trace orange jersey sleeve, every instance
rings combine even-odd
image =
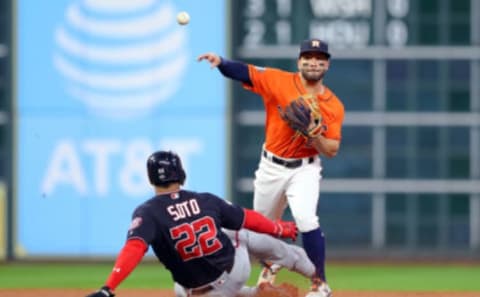
[[[307,139],[299,135],[283,121],[278,110],[279,107],[283,108],[289,104],[290,102],[307,93],[300,80],[299,73],[294,73],[272,68],[265,68],[252,65],[248,65],[250,78],[252,85],[244,84],[244,88],[260,95],[264,102],[266,115],[265,130],[265,146],[267,150],[279,156],[286,158],[301,158],[318,154],[316,150],[307,143]],[[318,94],[317,96],[323,120],[322,121],[325,128],[324,137],[341,140],[341,131],[344,115],[344,108],[342,103],[330,89],[326,88],[323,94]]]

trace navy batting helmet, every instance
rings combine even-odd
[[[177,182],[183,185],[186,178],[185,172],[182,166],[180,157],[176,153],[169,151],[158,151],[149,156],[147,163],[147,168],[149,180],[152,185],[161,186],[168,186],[170,183]]]

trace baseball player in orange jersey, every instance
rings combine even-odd
[[[325,268],[325,238],[320,226],[317,214],[322,166],[320,156],[335,157],[340,147],[342,125],[344,117],[344,107],[336,95],[323,83],[323,79],[330,66],[330,55],[327,42],[317,39],[310,39],[302,42],[297,64],[299,72],[289,72],[272,68],[265,68],[226,59],[213,53],[206,53],[199,56],[198,61],[207,60],[212,68],[217,67],[225,77],[242,82],[244,88],[260,95],[264,102],[266,113],[266,134],[258,168],[255,173],[254,190],[254,209],[273,219],[279,219],[288,205],[302,235],[303,247],[316,268],[316,276],[312,280],[312,287],[307,296],[312,297],[316,296],[325,297],[331,296],[331,290],[326,281]],[[302,136],[285,121],[280,111],[285,108],[293,101],[302,96],[313,96],[317,101],[322,117],[321,132],[311,136]],[[258,281],[262,281],[262,276],[269,273],[263,273]]]

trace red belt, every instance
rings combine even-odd
[[[207,293],[208,292],[212,291],[214,288],[211,284],[198,288],[192,289],[190,291],[191,296],[192,295],[202,295]]]

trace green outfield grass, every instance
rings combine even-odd
[[[329,283],[337,290],[420,291],[480,291],[480,266],[468,265],[421,265],[409,266],[403,264],[399,266],[393,264],[385,265],[363,265],[332,264],[328,266]],[[96,288],[103,284],[112,267],[113,263],[92,264],[81,264],[77,263],[59,264],[15,263],[17,264],[0,264],[0,288]],[[147,262],[140,265],[121,286],[121,288],[172,288],[172,281],[169,273],[159,264]],[[288,281],[302,287],[308,287],[309,283],[306,279],[294,273],[287,271],[281,271],[278,278],[278,282]],[[260,268],[254,265],[249,284],[254,284]]]

